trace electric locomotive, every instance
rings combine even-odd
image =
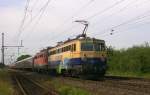
[[[105,41],[103,40],[87,37],[86,32],[88,26],[87,22],[83,21],[82,23],[84,23],[85,27],[82,34],[77,36],[75,39],[68,39],[68,40],[63,42],[59,42],[56,46],[48,50],[48,63],[49,69],[60,74],[66,75],[77,76],[85,76],[90,78],[104,76],[106,69],[107,62],[106,55],[106,50]],[[82,22],[80,21],[75,21],[78,22]]]

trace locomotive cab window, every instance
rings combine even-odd
[[[105,50],[105,45],[106,44],[102,43],[100,45],[100,50],[103,51]]]
[[[93,51],[93,44],[91,43],[81,43],[81,51]]]
[[[103,43],[98,43],[88,42],[90,43],[87,42],[85,43],[81,43],[81,51],[104,51],[105,49],[105,44]]]

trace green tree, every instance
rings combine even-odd
[[[109,69],[108,72],[110,73],[117,72],[121,74],[127,73],[140,74],[138,75],[142,74],[146,74],[146,73],[150,74],[150,47],[148,43],[145,43],[139,46],[134,46],[130,48],[126,49],[117,50],[113,49],[113,55],[107,56],[109,57],[108,64]]]

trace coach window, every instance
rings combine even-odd
[[[73,51],[73,43],[71,46],[71,51]]]
[[[59,50],[59,53],[61,53],[61,47]]]
[[[52,55],[55,54],[55,51],[52,51]]]
[[[63,53],[63,48],[61,48],[61,52]]]
[[[73,51],[76,51],[76,44],[73,44]]]
[[[65,47],[63,47],[64,51],[65,53]]]
[[[50,50],[49,55],[52,55],[54,53],[51,51]]]
[[[60,54],[62,52],[60,47],[59,52]]]
[[[67,51],[69,51],[69,46],[67,46]]]
[[[66,51],[68,51],[68,46],[66,46]]]
[[[47,54],[51,55],[53,53],[51,51]]]
[[[57,49],[57,53],[59,53],[59,49]]]
[[[59,49],[57,49],[57,53],[59,53]]]
[[[62,47],[62,52],[64,52],[64,47]]]
[[[71,51],[71,45],[69,45],[69,51]]]
[[[64,53],[66,51],[65,47],[63,47],[64,49]]]

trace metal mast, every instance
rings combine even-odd
[[[22,39],[21,41],[21,45],[17,46],[19,45],[13,46],[5,46],[4,43],[5,42],[4,39],[4,33],[2,33],[2,65],[5,65],[5,59],[4,61],[5,57],[4,52],[5,47],[9,48],[10,47],[18,48],[18,53],[19,55],[19,51],[20,47],[25,47],[23,46],[22,45]]]
[[[4,33],[2,33],[2,65],[6,64],[4,62]]]

